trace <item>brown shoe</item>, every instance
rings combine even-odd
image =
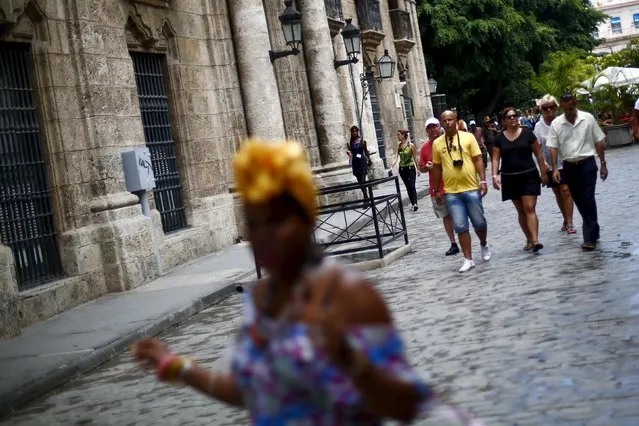
[[[596,249],[597,247],[597,246],[596,242],[586,242],[580,247],[585,251],[592,251]]]

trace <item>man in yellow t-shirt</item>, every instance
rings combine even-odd
[[[433,142],[433,180],[436,202],[441,203],[445,201],[454,224],[465,259],[463,264],[459,271],[464,272],[476,267],[472,257],[471,239],[469,231],[469,218],[480,241],[483,261],[489,261],[492,256],[487,243],[487,223],[485,218],[482,200],[488,190],[481,150],[473,134],[462,131],[458,131],[456,117],[452,111],[446,111],[441,114],[441,123],[446,133]],[[439,188],[443,176],[445,195],[440,194]]]

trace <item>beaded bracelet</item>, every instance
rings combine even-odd
[[[183,357],[173,354],[168,354],[160,359],[157,364],[156,371],[157,376],[160,381],[176,382],[177,381],[184,381],[186,375],[191,369],[193,365],[192,361]]]

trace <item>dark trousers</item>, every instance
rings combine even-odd
[[[367,177],[367,173],[362,173],[364,174],[355,174],[355,176],[359,184],[362,185],[361,188],[364,198],[364,199],[368,199],[368,195],[367,188],[363,186],[364,182],[365,182]]]
[[[598,222],[598,218],[597,207],[595,197],[595,192],[598,170],[595,158],[591,158],[575,163],[564,161],[563,168],[567,184],[569,188],[575,204],[583,220],[583,236],[584,242],[595,242],[599,239],[600,233],[600,228]]]
[[[399,167],[399,173],[401,178],[405,185],[410,199],[411,205],[417,205],[417,196],[415,184],[416,180],[416,168],[412,167]]]

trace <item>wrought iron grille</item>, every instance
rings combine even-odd
[[[375,30],[382,31],[382,20],[380,10],[380,4],[379,0],[357,0],[357,9],[358,21],[362,30]]]
[[[433,116],[439,119],[441,115],[444,111],[448,109],[447,102],[445,94],[431,94],[431,98],[433,109]]]
[[[160,213],[164,232],[168,233],[182,229],[187,226],[181,183],[177,163],[175,144],[173,140],[168,98],[166,94],[164,68],[164,55],[132,52],[132,56],[138,92],[146,144],[150,151],[152,159],[152,164],[156,180],[156,187],[154,191],[156,207]]]
[[[314,242],[322,246],[327,255],[339,255],[359,253],[374,250],[381,260],[396,240],[402,239],[405,245],[409,243],[398,178],[394,176],[366,182],[362,185],[356,183],[340,185],[324,188],[320,191],[320,195],[333,195],[351,191],[363,189],[367,192],[367,199],[334,203],[321,206],[318,212],[318,217],[313,236]],[[375,188],[390,182],[393,188],[389,191],[379,191],[376,195]]]
[[[407,122],[409,133],[410,142],[414,144],[415,143],[414,126],[413,127],[414,121],[413,119],[414,115],[414,107],[412,98],[408,97],[409,96],[402,95],[403,100],[404,104],[404,111]]]
[[[343,13],[341,0],[324,0],[327,14],[327,17],[340,20],[343,20]]]
[[[0,241],[11,248],[15,262],[18,284],[20,291],[60,277],[62,272],[54,225],[53,213],[42,150],[40,131],[29,70],[29,46],[15,43],[0,43]]]
[[[408,39],[411,40],[414,38],[410,13],[404,10],[398,9],[390,10],[390,15],[394,38],[396,40]]]
[[[379,153],[380,158],[382,159],[385,167],[387,167],[384,136],[383,127],[381,121],[381,113],[376,90],[377,89],[374,74],[368,72],[366,76],[368,81],[369,95],[373,116],[375,130]]]

